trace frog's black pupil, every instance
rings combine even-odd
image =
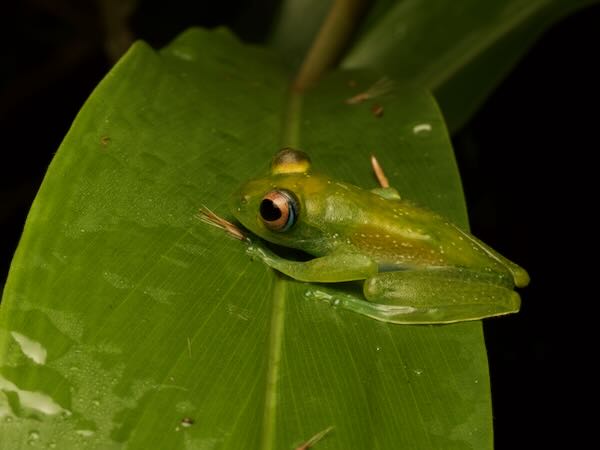
[[[266,221],[272,222],[280,218],[282,214],[281,210],[276,206],[272,200],[268,199],[263,199],[260,205],[260,213],[262,218]]]

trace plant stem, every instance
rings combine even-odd
[[[368,4],[368,0],[335,0],[322,26],[306,56],[301,66],[298,74],[293,84],[293,89],[297,91],[303,91],[311,86],[330,68],[338,62],[362,16],[363,11]]]

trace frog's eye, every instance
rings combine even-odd
[[[266,194],[261,201],[259,213],[262,220],[266,227],[273,231],[282,232],[286,231],[292,227],[296,221],[298,209],[298,203],[294,196],[291,192],[283,190],[275,190]]]

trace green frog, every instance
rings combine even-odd
[[[242,225],[262,239],[277,245],[301,250],[315,257],[306,261],[297,261],[278,256],[260,240],[249,240],[248,253],[270,267],[296,280],[314,283],[335,283],[363,280],[363,296],[342,292],[330,293],[316,286],[310,288],[306,295],[381,321],[403,324],[433,324],[466,321],[518,312],[521,298],[513,288],[526,286],[530,281],[526,271],[444,217],[401,198],[396,190],[388,186],[368,190],[313,172],[308,155],[301,151],[285,147],[273,157],[270,175],[245,182],[231,197],[232,212]]]

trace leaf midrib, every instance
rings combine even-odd
[[[276,431],[277,399],[280,363],[282,354],[282,348],[285,329],[285,311],[287,295],[287,286],[289,282],[285,279],[283,275],[270,268],[273,274],[271,321],[268,344],[268,355],[263,422],[260,448],[264,450],[271,450],[275,449]],[[301,111],[303,95],[298,91],[290,88],[282,121],[282,131],[280,147],[287,147],[298,148],[300,141],[300,129]]]
[[[282,352],[282,347],[284,330],[287,283],[280,274],[275,273],[272,294],[272,301],[270,334],[268,344],[268,358],[263,423],[260,448],[264,450],[274,450],[276,429],[277,398],[278,388],[279,371]]]

